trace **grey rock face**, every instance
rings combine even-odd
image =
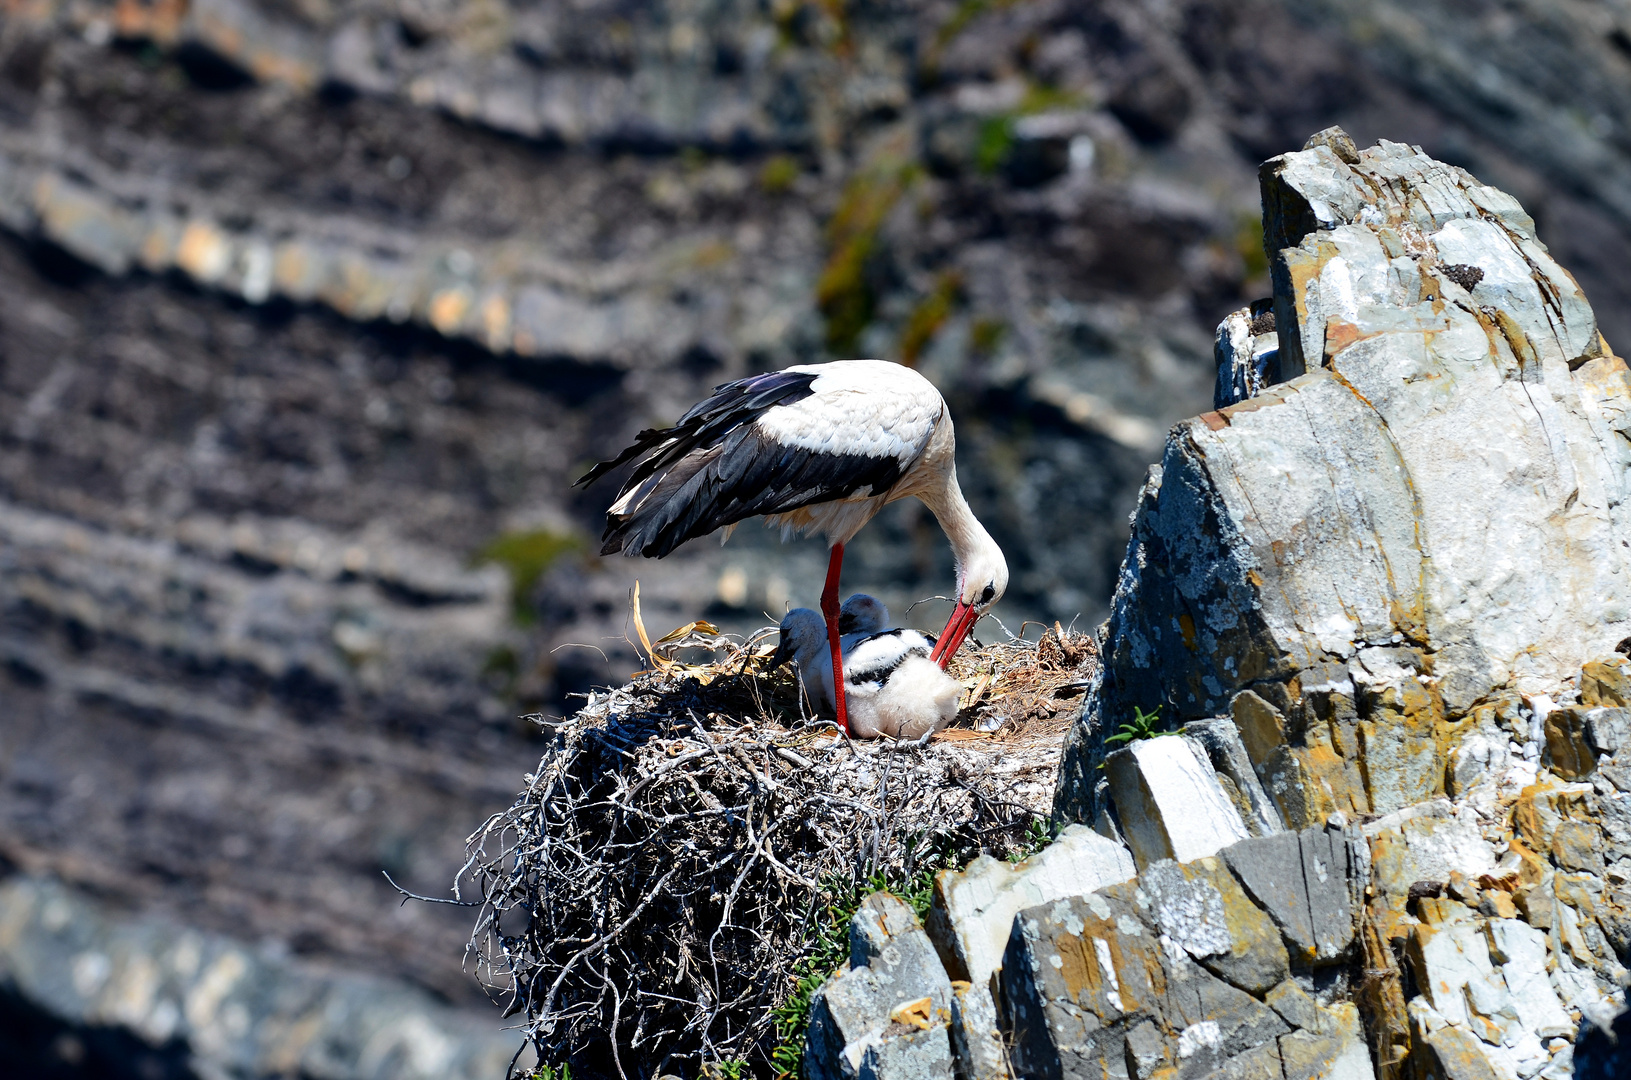
[[[1621,708],[1596,708],[1586,712],[1584,716],[1586,737],[1597,754],[1613,754],[1631,743],[1631,709]]]
[[[1159,1072],[1177,1035],[1178,1074],[1369,1077],[1416,1069],[1447,1077],[1563,1080],[1584,1056],[1567,1045],[1583,1015],[1610,1014],[1622,995],[1627,918],[1625,710],[1631,691],[1623,645],[1628,607],[1624,504],[1631,463],[1631,372],[1608,348],[1577,285],[1536,241],[1532,223],[1512,198],[1402,145],[1360,149],[1330,130],[1262,169],[1281,383],[1177,428],[1143,493],[1104,652],[1108,661],[1067,746],[1055,808],[1060,819],[1121,819],[1135,853],[1147,848],[1150,821],[1183,820],[1129,781],[1137,752],[1103,753],[1103,736],[1136,708],[1174,718],[1219,772],[1191,786],[1224,793],[1260,833],[1192,863],[1142,862],[1134,902],[1167,945],[1163,986],[1200,987],[1226,1021],[1204,1043],[1232,1043],[1226,1065],[1171,1019],[1115,1017],[1082,988],[1083,935],[1096,956],[1129,946],[1134,925],[1097,893],[1099,924],[1062,905],[1021,913],[1002,978],[1019,1050],[1041,1070],[1053,1059],[1098,1075],[1121,1048],[1128,1075]],[[1219,397],[1242,380],[1249,349],[1239,312],[1218,333]],[[1295,1030],[1259,1042],[1248,1004],[1228,1004],[1229,989],[1247,992]],[[1344,1021],[1313,1011],[1309,988],[1323,1001],[1352,999]],[[1369,1047],[1333,1034],[1362,1013]],[[1227,989],[1173,977],[1188,962]],[[1532,558],[1505,542],[1526,535],[1548,558]],[[1295,832],[1267,832],[1263,801]],[[1151,762],[1180,737],[1140,743]]]
[[[1123,832],[1141,868],[1165,859],[1192,860],[1212,853],[1249,835],[1239,810],[1225,795],[1204,749],[1187,739],[1172,736],[1137,741],[1107,757],[1105,774]]]
[[[1284,711],[1301,781],[1288,785],[1316,802],[1282,809],[1298,827],[1338,808],[1383,812],[1410,805],[1440,791],[1442,767],[1424,736],[1433,716],[1458,716],[1502,688],[1561,696],[1578,678],[1579,666],[1631,631],[1631,550],[1624,547],[1631,440],[1631,371],[1606,348],[1578,285],[1547,253],[1517,201],[1407,147],[1383,142],[1349,163],[1325,144],[1269,161],[1262,172],[1282,372],[1307,371],[1240,404],[1178,425],[1140,503],[1110,626],[1104,671],[1071,738],[1057,812],[1064,819],[1090,820],[1098,803],[1087,774],[1100,758],[1108,717],[1160,706],[1179,719],[1218,714],[1249,688]],[[1516,550],[1567,551],[1512,576],[1505,570]],[[1345,770],[1362,755],[1366,762],[1362,796]],[[1488,439],[1511,450],[1498,456],[1474,449]],[[1481,269],[1476,282],[1455,268]]]
[[[1018,917],[1002,975],[1004,1017],[1012,1029],[1014,1067],[1019,1075],[1047,1077],[1151,1076],[1172,1068],[1181,1076],[1226,1076],[1318,1075],[1314,1062],[1351,1061],[1355,1067],[1331,1075],[1370,1076],[1370,1059],[1354,1007],[1317,1005],[1286,979],[1286,955],[1267,916],[1251,904],[1216,858],[1185,865],[1166,863],[1147,871],[1137,882],[1027,910]]]
[[[984,986],[1000,965],[1014,916],[1019,910],[1072,895],[1083,895],[1132,878],[1137,871],[1126,848],[1078,824],[1064,828],[1058,838],[1037,854],[1014,866],[988,856],[976,860],[961,872],[944,871],[937,877],[928,928],[954,976]]]
[[[1130,853],[1121,845],[1079,825],[1071,825],[1039,853],[1013,867],[988,856],[977,859],[961,872],[944,871],[937,878],[928,927],[948,971],[957,979],[953,1011],[952,1039],[964,1080],[983,1080],[1008,1076],[1008,1065],[994,997],[995,980],[1009,941],[1015,917],[1020,910],[1075,895],[1084,895],[1134,877],[1135,867]]]
[[[874,893],[866,899],[851,922],[851,966],[818,990],[811,1001],[811,1017],[805,1052],[806,1074],[814,1080],[924,1080],[953,1075],[949,1026],[952,1016],[952,987],[931,942],[909,907],[888,893]]]
[[[954,1061],[959,1080],[1007,1080],[1011,1076],[1004,1033],[990,988],[959,981],[953,983],[953,1001],[951,1035]]]
[[[1264,788],[1244,744],[1239,728],[1232,718],[1215,718],[1185,724],[1180,733],[1203,749],[1216,770],[1218,781],[1240,814],[1247,830],[1252,836],[1264,836],[1281,832],[1284,826],[1279,810]]]
[[[1332,962],[1345,956],[1353,939],[1355,920],[1351,882],[1363,877],[1351,863],[1349,845],[1340,831],[1317,828],[1247,840],[1224,849],[1221,855],[1252,898],[1272,918],[1287,942],[1305,963]]]
[[[0,885],[0,984],[77,1027],[127,1029],[152,1047],[182,1047],[187,1065],[199,1076],[250,1077],[295,1073],[344,1080],[486,1080],[501,1075],[517,1049],[517,1040],[434,1001],[430,996],[381,980],[324,973],[285,959],[269,958],[228,939],[159,922],[132,923],[46,879],[15,877]]]

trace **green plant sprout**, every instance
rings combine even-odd
[[[1157,705],[1155,709],[1146,714],[1141,707],[1135,706],[1133,720],[1120,726],[1115,734],[1105,739],[1107,747],[1155,737],[1161,732],[1156,727],[1162,706]]]

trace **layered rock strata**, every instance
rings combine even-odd
[[[132,920],[49,879],[16,876],[0,885],[0,990],[35,1004],[70,1031],[129,1031],[135,1044],[110,1061],[70,1033],[59,1034],[56,1061],[48,1051],[40,1060],[15,1060],[22,1047],[7,1045],[8,1075],[59,1074],[78,1062],[119,1076],[250,1077],[295,1075],[350,1080],[486,1080],[503,1075],[516,1052],[516,1039],[423,993],[383,979],[309,972],[283,957],[224,938],[153,920]]]

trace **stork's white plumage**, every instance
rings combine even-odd
[[[859,593],[843,606],[847,612],[857,600],[871,602],[881,614],[878,625],[843,637],[844,692],[849,708],[848,730],[853,736],[915,739],[946,726],[955,716],[962,687],[929,658],[936,640],[913,629],[881,629],[887,622],[887,610],[872,598]],[[806,690],[818,708],[832,708],[833,700],[822,615],[802,607],[789,612],[781,624],[781,642],[772,666],[790,658],[797,664]]]
[[[957,595],[953,613],[932,655],[943,668],[977,618],[1004,593],[1009,573],[1001,551],[970,510],[956,481],[954,428],[942,396],[925,378],[908,368],[875,359],[796,366],[722,385],[668,429],[642,431],[633,446],[591,470],[578,484],[587,484],[613,468],[640,456],[608,514],[601,552],[662,557],[684,542],[759,515],[785,532],[821,532],[833,550],[821,603],[834,672],[842,670],[837,593],[844,545],[888,502],[915,495],[934,513],[952,544],[957,568]],[[842,678],[836,680],[836,712],[840,726],[848,724]]]

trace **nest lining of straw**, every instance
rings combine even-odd
[[[871,880],[906,881],[934,866],[960,866],[981,853],[1014,856],[1049,810],[1063,731],[1098,658],[1092,640],[1054,628],[1039,643],[1019,639],[962,650],[951,671],[971,688],[957,723],[925,744],[843,740],[829,721],[811,718],[791,674],[761,670],[770,647],[760,640],[738,641],[697,622],[651,644],[636,620],[654,666],[621,688],[595,693],[581,711],[554,727],[553,743],[513,804],[472,835],[460,890],[481,905],[470,948],[476,972],[546,1063],[571,1063],[576,1076],[654,1077],[671,1071],[691,1076],[708,1063],[742,1061],[752,1073],[769,1075],[776,1034],[770,1011],[792,992],[791,971],[814,948],[823,910]],[[674,659],[701,649],[715,658],[700,664]]]

